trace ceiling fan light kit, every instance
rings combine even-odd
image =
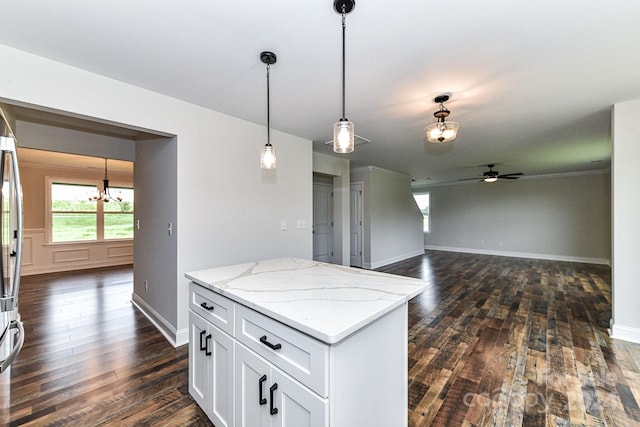
[[[500,174],[498,170],[493,170],[493,167],[495,167],[495,164],[489,164],[486,166],[490,169],[484,172],[482,176],[478,181],[478,177],[461,179],[457,181],[474,181],[489,183],[493,183],[499,180],[515,180],[519,178],[524,175],[522,172],[505,174]]]
[[[504,174],[500,175],[498,171],[494,171],[493,168],[496,164],[488,164],[489,171],[484,172],[482,181],[489,183],[493,183],[501,179],[507,179],[511,180],[520,179],[518,178],[524,174],[520,172],[518,173]]]
[[[434,100],[434,102],[439,104],[439,109],[433,114],[436,119],[436,122],[429,125],[425,128],[427,140],[433,143],[442,143],[452,141],[457,137],[459,127],[459,123],[445,120],[450,115],[450,111],[443,104],[450,99],[450,95],[446,94],[438,95]]]

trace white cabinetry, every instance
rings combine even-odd
[[[229,426],[248,427],[404,427],[408,421],[407,300],[425,290],[423,281],[298,259],[276,259],[204,270],[186,274],[190,281],[190,393],[217,427]]]
[[[233,427],[234,406],[233,401],[234,380],[233,376],[234,350],[234,342],[232,338],[208,320],[195,313],[192,308],[190,314],[189,383],[190,394],[212,421],[216,427]],[[192,290],[191,295],[192,300],[199,297]],[[204,306],[211,307],[212,303]]]
[[[327,400],[320,397],[241,344],[236,342],[236,392],[235,396],[236,406],[236,425],[243,427],[278,427],[282,426],[311,427],[328,427],[328,405]]]

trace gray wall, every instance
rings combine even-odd
[[[609,263],[611,258],[610,173],[523,179],[516,181],[499,181],[493,184],[473,183],[430,188],[431,233],[425,233],[424,243],[427,248],[477,253],[483,253],[599,263]]]
[[[410,177],[397,173],[374,167],[352,169],[351,182],[363,181],[363,267],[373,269],[414,256],[424,253],[422,234],[422,215],[416,204],[411,191],[410,182]]]
[[[21,147],[46,150],[67,153],[72,153],[95,157],[135,161],[135,141],[128,139],[77,130],[54,125],[35,123],[18,120],[16,133],[21,136],[19,143]]]
[[[176,137],[136,141],[136,162],[134,168],[135,196],[135,220],[139,222],[140,228],[134,227],[134,278],[133,301],[139,305],[143,305],[147,313],[156,317],[156,324],[169,336],[176,333],[166,327],[162,319],[173,325],[177,325],[177,290],[175,280],[177,273],[177,249],[176,236],[179,231],[177,225],[177,163],[176,156],[177,152]],[[172,234],[168,232],[168,223],[172,224]]]

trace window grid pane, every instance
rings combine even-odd
[[[122,199],[121,201],[116,200],[112,200],[108,203],[104,203],[104,212],[128,212],[133,213],[134,208],[133,201],[133,189],[128,188],[110,187],[110,192],[113,197],[118,197]]]
[[[105,213],[104,218],[104,239],[118,239],[133,238],[134,218],[132,213]]]
[[[76,241],[97,240],[97,215],[94,213],[52,213],[52,242]]]
[[[51,200],[52,204],[51,208],[53,212],[58,212],[62,211],[71,212],[97,212],[97,202],[90,199],[92,193],[96,193],[96,186],[68,184],[53,183],[51,187]]]

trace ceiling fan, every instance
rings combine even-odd
[[[478,182],[484,182],[491,183],[495,182],[499,179],[506,179],[513,180],[518,179],[524,174],[520,172],[516,173],[504,174],[499,174],[499,171],[493,170],[494,164],[489,164],[486,166],[490,169],[484,172],[482,178]],[[473,178],[461,179],[460,181],[474,180],[478,179],[477,178]]]

